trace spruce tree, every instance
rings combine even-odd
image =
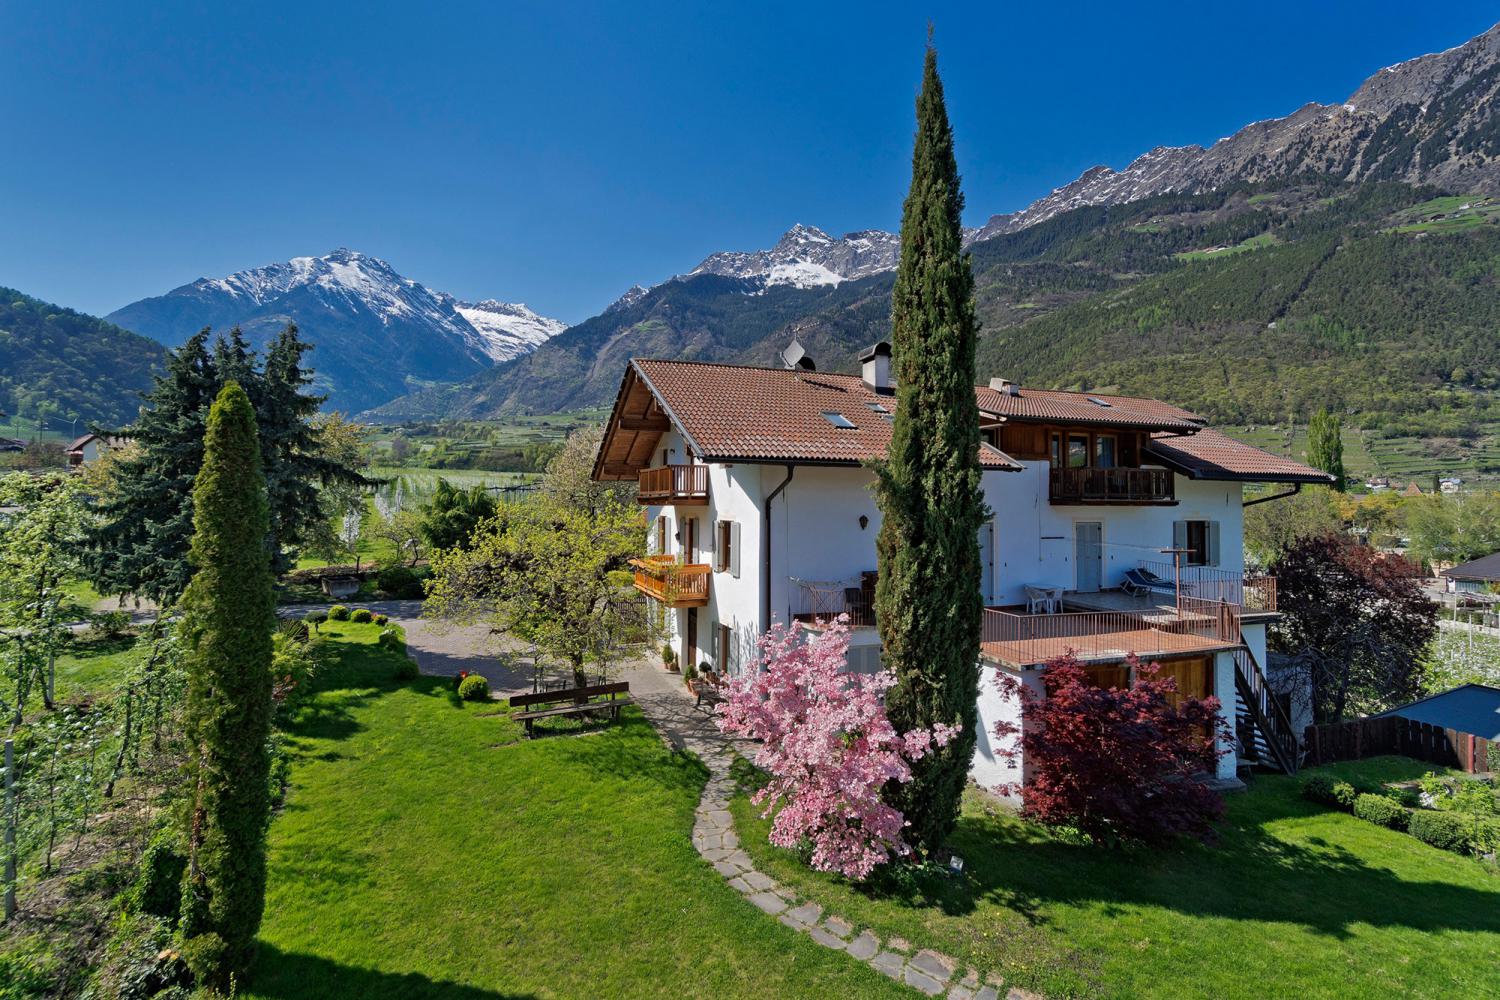
[[[1309,444],[1308,456],[1310,464],[1335,477],[1334,489],[1343,491],[1346,487],[1341,436],[1341,418],[1321,407],[1313,416],[1308,426]]]
[[[913,782],[888,790],[893,803],[905,813],[916,848],[931,853],[953,829],[976,738],[982,600],[977,533],[985,516],[978,460],[980,437],[975,387],[976,326],[969,259],[961,248],[963,200],[935,52],[929,45],[919,98],[911,187],[904,206],[899,264],[892,297],[893,366],[897,385],[892,440],[886,461],[877,464],[877,498],[884,518],[877,541],[878,569],[876,609],[885,663],[898,679],[886,698],[889,716],[900,732],[941,723],[963,725],[962,736],[913,765]]]
[[[188,682],[185,721],[190,742],[193,794],[182,928],[185,952],[200,983],[222,989],[249,967],[262,914],[266,875],[265,840],[270,813],[271,635],[275,624],[272,574],[267,546],[269,515],[255,417],[248,395],[233,381],[222,390],[208,415],[202,468],[193,487],[192,579],[182,600]]]

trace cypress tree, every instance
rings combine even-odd
[[[1341,436],[1341,418],[1321,407],[1313,416],[1308,427],[1309,443],[1308,457],[1311,465],[1334,476],[1336,480],[1333,488],[1343,492],[1346,487]]]
[[[182,924],[185,952],[200,983],[223,989],[249,966],[263,909],[266,874],[265,841],[270,812],[271,636],[275,624],[273,586],[267,542],[269,519],[255,417],[248,395],[233,381],[221,391],[208,416],[202,468],[193,487],[193,533],[190,556],[194,574],[182,601],[188,681],[185,721],[192,748],[193,799]]]
[[[980,433],[975,388],[975,329],[970,262],[961,245],[963,200],[935,52],[929,44],[918,105],[911,188],[904,205],[899,264],[892,297],[893,370],[897,381],[892,440],[886,461],[877,464],[877,498],[884,518],[877,541],[878,569],[876,608],[885,661],[898,680],[887,696],[887,712],[900,731],[940,723],[963,725],[960,737],[913,765],[913,781],[889,790],[892,803],[905,813],[916,848],[931,853],[952,830],[975,744],[982,604],[977,533],[985,516],[979,464]]]

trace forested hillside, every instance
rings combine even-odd
[[[29,418],[49,416],[48,426],[55,430],[62,421],[116,425],[132,420],[140,403],[139,393],[150,387],[152,374],[165,367],[166,350],[162,345],[97,318],[37,300],[12,289],[0,288],[0,411]]]

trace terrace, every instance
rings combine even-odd
[[[683,465],[679,464],[639,470],[638,476],[638,501],[644,505],[706,506],[708,502],[709,490],[708,466],[700,464]]]
[[[673,556],[649,556],[629,561],[635,570],[634,585],[639,591],[669,607],[678,608],[702,607],[708,603],[711,568],[708,564],[682,563]]]

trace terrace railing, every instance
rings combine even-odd
[[[638,477],[638,499],[640,503],[654,505],[676,504],[687,505],[707,505],[709,489],[708,465],[700,464],[683,465],[678,464],[640,470]]]
[[[848,614],[850,627],[869,627],[875,625],[874,602],[875,573],[867,572],[860,575],[858,585],[843,581],[811,581],[796,579],[792,581],[794,588],[792,616],[795,621],[806,623],[832,620],[841,614]]]
[[[1127,468],[1054,468],[1050,470],[1049,496],[1052,503],[1119,503],[1126,504],[1175,503],[1174,474],[1168,470]]]
[[[1129,653],[1145,656],[1188,653],[1207,648],[1238,645],[1241,641],[1238,608],[1224,602],[1184,597],[1179,607],[1134,611],[1074,612],[1034,615],[998,609],[985,609],[981,641],[1007,660],[1022,665],[1040,663],[1070,651],[1082,659],[1121,657]]]
[[[1174,567],[1174,563],[1163,561],[1142,561],[1139,566],[1163,580],[1172,582],[1175,574],[1180,573],[1181,592],[1186,596],[1236,605],[1246,611],[1261,612],[1274,612],[1277,608],[1277,578],[1268,575],[1242,573],[1201,566],[1188,566]]]
[[[671,607],[699,607],[708,603],[711,568],[708,564],[690,564],[679,562],[674,556],[649,556],[629,561],[635,570],[634,585],[642,593]]]

